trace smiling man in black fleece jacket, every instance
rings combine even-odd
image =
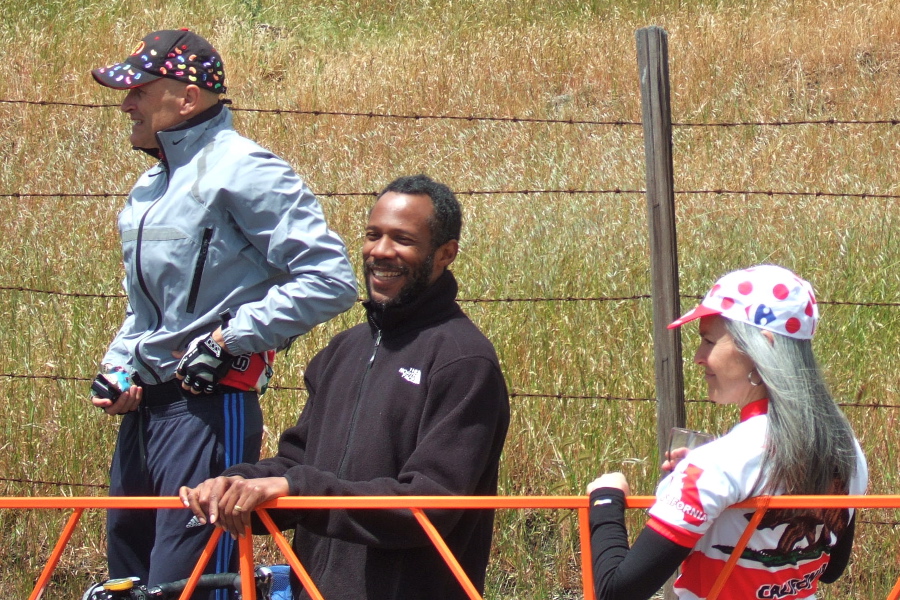
[[[499,461],[509,422],[508,393],[493,346],[456,304],[457,282],[448,267],[456,257],[461,226],[461,208],[449,188],[422,175],[399,178],[384,189],[370,213],[363,250],[365,276],[369,299],[365,304],[368,321],[339,334],[309,364],[304,378],[309,397],[296,425],[282,433],[277,456],[252,464],[238,465],[193,489],[182,488],[181,497],[203,523],[211,523],[242,536],[253,508],[267,500],[286,495],[339,496],[496,495]],[[282,528],[295,526],[294,550],[327,600],[449,599],[468,598],[409,510],[394,511],[376,510],[272,511]],[[493,527],[492,510],[434,510],[426,512],[478,590],[483,591]],[[294,598],[309,597],[294,580]]]

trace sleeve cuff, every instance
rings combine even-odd
[[[619,504],[624,510],[626,497],[623,491],[617,488],[605,487],[596,489],[589,495],[589,503],[591,507],[609,504]]]
[[[591,493],[589,497],[589,520],[592,528],[606,524],[617,523],[624,525],[624,515],[626,507],[624,491],[616,488],[598,488]]]

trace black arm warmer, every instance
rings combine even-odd
[[[600,488],[590,495],[590,520],[592,560],[595,592],[598,600],[648,600],[658,591],[688,555],[692,549],[676,544],[646,526],[639,535],[633,548],[629,551],[628,538],[624,520],[625,496],[622,491],[614,488]]]

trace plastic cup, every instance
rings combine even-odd
[[[668,448],[670,457],[673,451],[680,448],[694,449],[715,439],[713,434],[677,427],[673,427],[670,431]]]

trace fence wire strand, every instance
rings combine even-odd
[[[513,390],[508,393],[511,398],[605,401],[642,402],[657,402],[655,397],[635,397],[604,395],[586,395],[570,394],[559,392],[526,392]],[[50,374],[45,375],[39,374],[0,373],[0,378],[32,380],[43,380],[61,382],[87,383],[93,378]],[[854,402],[836,402],[840,407],[885,409],[894,408],[900,408],[900,404],[890,404],[877,402],[865,403],[858,401]],[[290,386],[273,384],[268,386],[268,390],[292,392],[307,392],[303,386]],[[686,399],[684,403],[707,404],[713,404],[709,399]]]
[[[735,195],[739,196],[758,195],[773,197],[855,198],[865,200],[870,199],[893,200],[900,199],[900,194],[864,192],[833,192],[817,190],[803,191],[755,190],[726,189],[702,189],[698,190],[673,190],[675,195]],[[643,195],[647,191],[643,189],[630,189],[611,188],[607,189],[529,189],[507,190],[465,190],[454,192],[460,196],[517,195],[531,196],[536,195]],[[0,198],[9,198],[98,197],[127,197],[128,193],[114,192],[7,192],[0,194]],[[317,197],[377,197],[378,191],[352,191],[350,192],[316,192]]]
[[[414,114],[404,114],[364,111],[344,111],[276,108],[246,108],[234,106],[230,100],[226,100],[235,112],[288,115],[357,117],[399,120],[445,120],[474,122],[478,121],[535,124],[590,125],[601,126],[642,126],[641,120],[613,120],[561,119],[541,118],[521,116],[501,116]],[[778,127],[809,125],[821,126],[880,125],[888,125],[895,126],[900,124],[900,119],[829,119],[716,122],[672,122],[673,127],[691,128]],[[96,103],[83,103],[37,100],[9,99],[0,99],[0,103],[16,105],[76,107],[81,108],[118,108],[120,104]]]
[[[649,293],[623,296],[575,296],[539,297],[457,298],[458,302],[467,304],[508,303],[555,303],[578,302],[618,302],[644,300],[653,298]],[[0,285],[0,291],[31,293],[64,297],[74,297],[112,299],[126,299],[126,293],[109,293],[75,292],[43,289],[20,286],[10,286]],[[863,301],[841,300],[819,300],[818,305],[832,305],[870,307],[884,307],[895,308],[900,307],[900,301]],[[681,294],[680,299],[700,300],[704,296],[692,294]],[[356,302],[363,302],[365,298],[358,298]]]

